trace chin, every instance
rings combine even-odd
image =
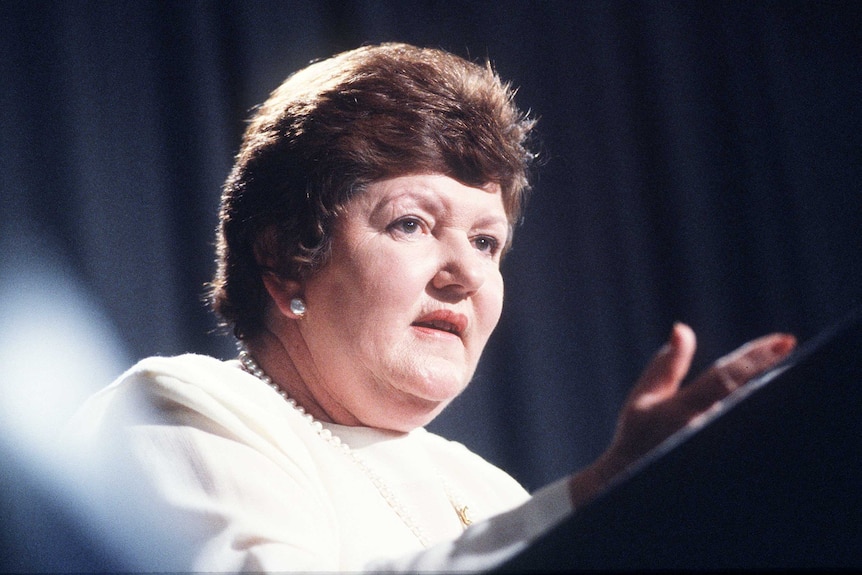
[[[434,419],[447,407],[454,397],[450,397],[442,401],[438,401],[420,398],[415,396],[411,396],[404,400],[400,401],[395,405],[390,404],[382,409],[376,410],[370,418],[366,419],[365,424],[372,427],[407,433],[417,428],[426,426]]]
[[[472,370],[468,370],[466,366],[459,362],[444,360],[434,359],[399,381],[407,383],[399,386],[399,390],[408,396],[431,402],[438,403],[442,402],[447,404],[464,391],[472,376]]]
[[[449,361],[444,366],[432,365],[428,369],[403,371],[389,378],[388,382],[397,381],[398,385],[384,383],[377,388],[377,401],[373,404],[364,404],[366,417],[360,418],[364,425],[396,431],[407,432],[418,427],[423,427],[434,419],[459,395],[463,392],[470,380],[465,376],[463,368],[457,370]]]

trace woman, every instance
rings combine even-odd
[[[289,77],[259,109],[249,126],[223,195],[218,236],[218,270],[212,289],[213,307],[242,343],[238,362],[191,355],[144,360],[88,403],[78,422],[96,444],[113,440],[131,456],[153,497],[177,516],[189,542],[191,570],[243,570],[486,569],[500,563],[596,494],[632,462],[757,373],[779,362],[794,345],[793,337],[776,333],[751,343],[722,360],[689,385],[679,388],[694,352],[694,334],[678,324],[632,391],[609,450],[587,469],[529,496],[512,478],[463,447],[427,432],[423,428],[467,386],[501,311],[504,288],[499,266],[521,214],[532,156],[527,145],[533,122],[514,106],[512,91],[490,70],[444,52],[394,44],[360,48],[317,63]],[[147,409],[130,413],[125,409],[135,398]]]

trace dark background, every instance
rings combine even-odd
[[[365,43],[394,40],[444,48],[474,59],[490,58],[502,76],[520,87],[517,102],[538,117],[545,161],[513,251],[504,264],[507,292],[503,317],[470,388],[430,427],[471,447],[534,489],[591,461],[606,446],[626,391],[677,320],[689,322],[699,335],[698,368],[765,331],[788,330],[805,340],[862,303],[862,59],[862,2],[370,1],[366,2],[4,1],[0,5],[0,240],[7,284],[14,284],[13,271],[54,266],[47,299],[79,285],[117,336],[92,346],[120,348],[123,367],[146,355],[196,352],[232,358],[234,342],[213,332],[215,324],[200,298],[213,269],[212,243],[219,193],[250,110],[289,74],[312,60]],[[34,338],[63,329],[50,321],[34,320]],[[117,372],[87,382],[92,390],[107,384]],[[80,344],[83,336],[72,329],[63,337]]]

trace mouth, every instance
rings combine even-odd
[[[436,332],[452,334],[460,338],[465,332],[467,325],[467,319],[465,315],[446,310],[440,310],[424,315],[412,323],[412,326]]]

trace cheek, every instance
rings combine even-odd
[[[396,253],[380,252],[374,256],[365,258],[365,265],[356,270],[356,287],[368,300],[369,306],[404,311],[403,304],[414,306],[425,291],[429,275],[419,258],[405,258]]]
[[[479,301],[478,306],[479,321],[483,328],[485,340],[495,328],[501,316],[504,296],[504,285],[502,275],[497,271],[489,275],[483,290],[482,296]]]
[[[427,281],[425,270],[416,260],[407,259],[385,250],[354,252],[353,257],[345,258],[307,284],[320,297],[325,298],[330,320],[340,324],[350,324],[351,338],[369,328],[380,328],[396,316],[402,321],[401,315],[413,313],[424,292]]]

